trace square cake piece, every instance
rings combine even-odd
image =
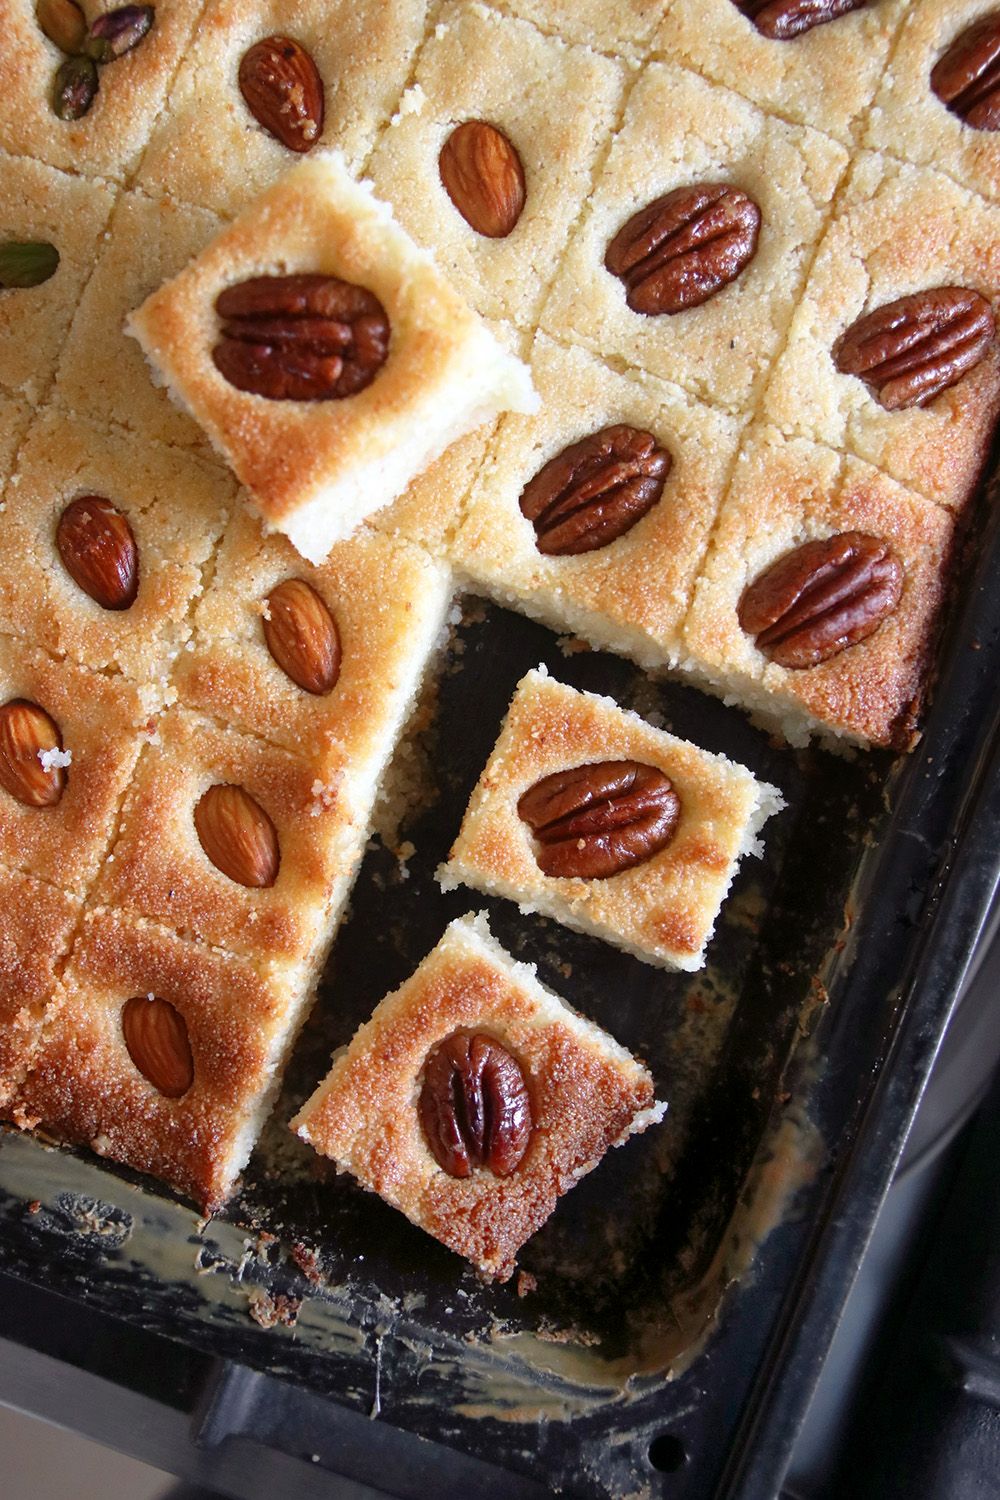
[[[150,439],[197,450],[218,461],[203,431],[191,417],[175,405],[163,388],[152,384],[141,349],[123,330],[127,315],[168,278],[177,274],[219,231],[222,221],[204,210],[180,204],[163,197],[154,201],[139,193],[126,192],[117,200],[108,228],[108,238],[92,276],[85,289],[56,369],[55,397],[60,404],[103,425],[115,422],[145,441]]]
[[[610,139],[624,85],[624,68],[586,49],[572,46],[477,4],[449,4],[437,13],[437,24],[419,57],[413,83],[367,166],[377,195],[392,204],[402,226],[430,251],[449,280],[479,313],[533,328],[543,296],[562,255],[568,233],[589,190],[594,165]],[[567,108],[567,100],[586,101],[584,108]]]
[[[210,1212],[229,1196],[270,1108],[305,1001],[292,971],[282,968],[261,969],[225,953],[186,941],[149,922],[138,922],[121,912],[95,910],[88,912],[48,1020],[35,1065],[15,1100],[11,1115],[23,1129],[43,1125],[48,1134],[89,1147],[101,1156],[157,1176]]]
[[[796,745],[818,731],[827,741],[906,748],[912,743],[953,537],[953,520],[944,508],[927,504],[869,465],[763,426],[748,436],[696,590],[685,632],[690,667],[700,684],[745,707]],[[763,586],[771,596],[751,598],[741,607],[747,588],[785,558],[793,558]],[[802,606],[799,619],[790,616],[796,598]],[[763,651],[756,643],[764,631],[770,636]],[[850,635],[860,625],[871,627],[867,634]],[[818,602],[810,612],[809,594]]]
[[[315,767],[256,739],[217,726],[179,709],[162,716],[156,733],[142,755],[122,809],[117,839],[102,871],[92,900],[154,919],[182,935],[254,958],[304,964],[315,970],[323,956],[356,869],[368,831],[369,808],[352,806],[343,769],[328,768],[324,783],[317,780]]]
[[[296,150],[337,145],[354,171],[359,169],[404,86],[425,22],[428,0],[214,0],[203,16],[142,159],[136,183],[146,191],[165,192],[231,218],[294,163]],[[275,37],[295,45],[290,57],[265,45]],[[264,123],[277,124],[296,143],[294,150]],[[252,112],[240,87],[243,78],[258,107]],[[322,124],[316,105],[322,96]]]
[[[69,950],[82,902],[50,885],[7,870],[0,870],[0,1111],[4,1108],[31,1065],[41,1032],[44,1016],[57,985],[63,962]]]
[[[496,744],[468,806],[460,833],[438,877],[445,890],[461,884],[515,901],[522,911],[538,912],[617,946],[654,965],[693,972],[703,965],[705,948],[742,855],[760,852],[756,836],[764,822],[784,804],[779,792],[743,767],[653,727],[607,697],[582,692],[557,682],[540,669],[528,673],[518,686]]]
[[[114,193],[110,186],[57,172],[35,161],[15,158],[0,151],[0,296],[3,312],[0,322],[0,387],[22,392],[27,401],[36,405],[48,390],[71,318],[103,246],[103,233],[113,207]],[[15,284],[36,277],[45,277],[34,285]]]
[[[653,50],[739,92],[759,106],[778,115],[832,134],[849,145],[859,116],[873,98],[907,5],[907,0],[877,0],[825,24],[818,24],[786,40],[767,36],[745,12],[750,8],[743,0],[670,0],[653,43]]]
[[[143,688],[120,677],[105,676],[54,659],[39,649],[0,637],[0,866],[22,871],[83,896],[93,882],[113,838],[118,809],[159,699],[156,687]]]
[[[500,0],[500,9],[535,23],[540,29],[600,51],[629,56],[642,53],[663,13],[664,0]]]
[[[1000,135],[994,130],[973,127],[959,110],[950,109],[932,86],[931,74],[967,31],[996,14],[996,0],[923,0],[911,6],[866,123],[861,140],[870,148],[948,173],[967,188],[993,200],[1000,196]]]
[[[948,507],[960,507],[970,494],[985,460],[1000,404],[1000,349],[990,305],[1000,295],[1000,209],[968,195],[942,174],[900,165],[865,153],[857,161],[846,193],[820,247],[791,326],[789,339],[764,396],[763,415],[785,431],[844,449],[877,466],[908,487]],[[934,365],[967,349],[971,367],[954,366],[950,384],[934,396]],[[895,329],[895,346],[866,322],[850,348],[841,353],[841,343],[858,322],[884,312],[886,325]],[[898,391],[897,361],[906,354],[913,365],[913,393],[928,404],[916,406]],[[869,377],[841,372],[855,352]],[[970,318],[983,326],[970,340]],[[933,347],[943,330],[943,351]]]
[[[653,667],[676,661],[680,651],[680,632],[694,582],[736,454],[740,429],[738,420],[697,402],[679,388],[638,372],[620,375],[581,349],[567,349],[539,334],[531,363],[532,377],[542,398],[541,412],[531,417],[511,415],[501,419],[499,438],[478,479],[464,521],[447,554],[476,588],[551,625]]]
[[[655,1101],[651,1075],[622,1046],[537,981],[534,967],[516,962],[491,938],[484,916],[451,922],[437,946],[398,990],[386,997],[335,1060],[330,1074],[291,1124],[297,1134],[487,1276],[508,1280],[519,1248],[551,1215],[560,1197],[599,1162],[607,1150],[662,1119],[666,1106]],[[470,1121],[488,1093],[495,1108],[484,1111],[489,1123],[478,1134]],[[455,1108],[459,1088],[466,1108]]]
[[[0,519],[0,550],[6,562],[0,576],[0,627],[91,668],[118,670],[144,683],[159,682],[163,696],[174,656],[191,632],[189,609],[202,587],[202,575],[236,498],[232,478],[220,468],[117,430],[107,433],[52,406],[29,429]]]
[[[127,325],[177,400],[186,404],[234,469],[269,528],[284,532],[303,556],[318,563],[364,518],[388,503],[449,444],[507,408],[533,410],[536,402],[525,366],[502,348],[366,186],[353,181],[336,152],[306,158],[263,195],[183,272],[148,299]],[[215,303],[226,292],[221,315]]]
[[[845,150],[831,138],[768,116],[736,94],[673,65],[646,65],[630,96],[624,119],[542,311],[541,326],[546,331],[675,382],[707,402],[743,413],[751,409],[783,340],[802,282],[848,159]],[[707,236],[708,247],[721,235],[727,250],[717,262],[699,242]],[[608,255],[622,274],[607,269]]]
[[[75,120],[60,119],[52,108],[57,71],[67,58],[42,31],[37,18],[37,0],[0,0],[0,32],[5,40],[0,56],[0,96],[5,101],[0,123],[0,147],[90,177],[106,177],[123,182],[134,169],[196,21],[205,7],[205,0],[157,0],[153,25],[133,49],[97,70],[98,90],[87,112]],[[84,0],[81,6],[88,24],[115,7],[101,0]]]
[[[357,805],[370,804],[380,773],[414,703],[428,660],[442,634],[452,591],[449,573],[422,550],[363,527],[349,541],[337,544],[324,566],[307,566],[284,538],[264,536],[257,520],[240,511],[223,540],[213,579],[197,609],[194,639],[178,660],[175,678],[181,702],[213,718],[281,746],[312,766],[321,783],[329,772],[346,772]]]

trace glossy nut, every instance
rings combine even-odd
[[[56,71],[52,103],[53,111],[60,120],[74,121],[83,117],[90,109],[98,92],[99,84],[96,64],[89,56],[74,56],[66,59]]]
[[[535,843],[535,856],[542,873],[553,878],[606,879],[647,861],[666,847],[675,835],[681,812],[680,800],[668,777],[659,769],[640,762],[625,760],[584,764],[543,777],[521,796],[517,809],[520,817],[531,829]]]
[[[825,24],[864,7],[868,0],[734,0],[738,8],[753,21],[759,32],[769,39],[788,41],[818,26]]]
[[[605,428],[570,445],[543,466],[524,488],[519,503],[522,514],[533,523],[539,552],[557,556],[578,555],[603,548],[628,533],[659,500],[673,460],[650,433],[621,424]]]
[[[989,302],[974,290],[949,285],[907,295],[860,318],[843,335],[833,350],[838,370],[862,378],[882,406],[889,411],[924,406],[980,363],[995,339],[995,318]]]
[[[335,622],[325,603],[311,586],[303,579],[289,579],[276,586],[268,597],[262,624],[266,643],[275,662],[298,687],[314,695],[324,695],[332,691],[339,677],[341,661],[341,647]]]
[[[526,194],[524,172],[518,153],[507,137],[494,126],[484,121],[469,121],[457,127],[446,140],[439,157],[439,169],[442,182],[454,206],[474,231],[488,238],[504,238],[513,231],[523,210]]]
[[[97,17],[91,25],[86,45],[86,51],[97,63],[106,64],[119,59],[138,46],[152,28],[155,17],[154,7],[150,5],[126,5],[103,13]]]
[[[243,787],[227,784],[215,784],[204,793],[194,809],[194,825],[203,850],[212,864],[231,880],[247,888],[268,888],[274,885],[280,867],[280,851],[276,830],[268,815]]]
[[[759,207],[747,194],[728,184],[699,184],[677,189],[651,202],[627,221],[609,244],[605,259],[606,269],[625,283],[627,304],[633,311],[647,315],[675,314],[702,304],[735,280],[755,256],[761,219]]]
[[[65,54],[70,55],[81,51],[86,37],[87,25],[83,11],[75,0],[38,0],[36,7],[36,18],[40,29],[46,37]]]
[[[309,151],[319,140],[324,125],[325,107],[323,82],[312,56],[299,43],[285,36],[275,35],[259,41],[246,52],[240,63],[238,79],[240,91],[251,113],[262,127],[288,149],[301,154]]]
[[[940,100],[967,125],[977,130],[992,131],[1000,130],[1000,11],[994,11],[961,32],[933,68],[930,77],[931,88]]]
[[[59,265],[60,255],[54,245],[45,241],[21,241],[7,240],[0,243],[0,290],[29,288],[42,284],[53,276]]]
[[[126,517],[105,498],[95,495],[86,495],[71,502],[62,513],[56,529],[56,546],[63,564],[75,583],[99,605],[108,611],[124,611],[134,603],[139,585],[138,553],[131,527]]]
[[[158,1092],[169,1099],[178,1099],[188,1092],[194,1080],[194,1064],[186,1022],[178,1010],[169,1002],[154,996],[137,996],[128,1000],[122,1008],[121,1023],[126,1048],[135,1067]]]
[[[450,1176],[464,1180],[480,1167],[499,1177],[507,1177],[520,1165],[532,1134],[532,1112],[528,1088],[519,1063],[501,1043],[486,1034],[457,1031],[433,1048],[426,1061],[419,1102],[419,1115],[426,1142],[439,1165]]]
[[[24,699],[12,699],[0,708],[0,786],[17,801],[28,807],[43,808],[57,804],[65,789],[67,778],[65,766],[59,763],[63,746],[59,728],[47,712],[37,704]]]

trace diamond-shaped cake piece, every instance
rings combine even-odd
[[[292,1123],[294,1131],[405,1215],[415,1224],[495,1278],[509,1279],[518,1250],[552,1213],[560,1197],[601,1160],[607,1150],[662,1119],[666,1105],[656,1102],[651,1075],[623,1047],[538,982],[533,966],[515,962],[491,937],[484,917],[458,919],[400,989],[385,998],[336,1060],[328,1077]],[[489,1095],[485,1128],[474,1141],[473,1110],[448,1112],[460,1089],[466,1101]],[[495,1123],[502,1110],[508,1129]]]
[[[53,886],[7,870],[0,870],[0,1109],[5,1104],[26,1074],[36,1049],[46,1009],[56,989],[61,964],[70,947],[73,930],[83,903]]]
[[[756,836],[765,821],[784,804],[779,792],[740,765],[655,728],[606,697],[582,692],[555,681],[541,669],[528,673],[517,688],[493,752],[471,797],[458,838],[438,876],[445,890],[460,884],[516,901],[523,911],[539,912],[617,946],[654,965],[694,972],[704,963],[704,950],[742,855],[761,852]],[[547,808],[542,821],[535,814],[537,804]],[[579,780],[566,773],[592,773]]]
[[[365,185],[353,181],[336,152],[310,157],[287,173],[181,273],[149,298],[127,323],[160,377],[197,419],[248,489],[250,501],[270,528],[284,532],[304,557],[319,562],[367,516],[386,505],[449,444],[505,409],[532,410],[537,402],[525,366],[504,349]]]

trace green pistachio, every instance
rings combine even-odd
[[[56,114],[61,120],[72,121],[81,118],[90,109],[99,87],[96,65],[88,56],[70,57],[57,69],[53,101],[53,107]]]
[[[103,64],[117,60],[138,45],[151,29],[154,18],[154,8],[149,5],[126,5],[105,13],[95,19],[91,26],[86,48],[87,54],[97,62]]]
[[[60,259],[58,250],[49,242],[23,242],[11,240],[0,242],[0,289],[26,288],[36,286],[48,280],[56,271]]]

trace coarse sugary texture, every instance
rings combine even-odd
[[[118,809],[160,698],[157,686],[141,687],[122,678],[104,676],[53,658],[42,651],[7,638],[0,638],[0,706],[18,698],[38,705],[53,719],[61,734],[63,750],[71,755],[64,790],[58,803],[43,807],[28,806],[0,788],[0,866],[21,871],[52,883],[73,894],[85,895],[112,842]]]
[[[996,0],[923,0],[911,6],[866,122],[861,141],[867,147],[948,173],[968,189],[993,200],[1000,196],[1000,133],[972,128],[942,102],[931,88],[930,75],[936,63],[964,31],[997,10]]]
[[[217,726],[179,709],[162,716],[153,740],[143,753],[122,810],[119,835],[103,869],[92,899],[155,920],[186,937],[256,959],[300,963],[314,968],[340,913],[368,832],[368,809],[351,805],[343,772],[330,767],[325,783],[318,784],[315,767],[256,739]],[[201,843],[194,821],[195,809],[203,794],[218,785],[243,788],[268,817],[277,835],[280,862],[273,886],[251,889],[216,868]]]
[[[664,0],[495,0],[497,8],[532,22],[543,31],[554,33],[568,41],[582,44],[601,51],[630,56],[643,50],[643,44],[648,43],[663,12]]]
[[[873,98],[907,6],[907,0],[878,0],[789,40],[776,40],[763,36],[735,0],[670,0],[653,42],[653,51],[704,74],[779,116],[826,132],[850,145],[861,114]]]
[[[53,245],[60,256],[54,274],[36,286],[0,289],[0,387],[20,393],[34,405],[44,397],[55,370],[57,358],[78,301],[103,247],[103,236],[115,197],[111,186],[64,174],[37,162],[0,153],[0,241],[41,242]],[[9,58],[7,40],[0,51],[0,77]],[[4,92],[4,117],[9,109],[9,96]],[[0,28],[4,1],[0,0]]]
[[[138,922],[120,911],[89,910],[50,1012],[34,1067],[14,1101],[12,1116],[23,1129],[43,1125],[47,1134],[92,1148],[98,1155],[157,1176],[210,1211],[228,1198],[273,1100],[278,1079],[305,1004],[293,971],[280,966],[264,969],[220,951],[186,941],[152,923]],[[194,1064],[194,1082],[181,1098],[167,1098],[137,1069],[126,1048],[121,1012],[128,999],[146,996],[166,1001],[178,1011],[186,1026]]]
[[[310,155],[266,192],[180,275],[151,296],[127,324],[175,398],[187,405],[246,486],[252,504],[270,528],[284,532],[304,558],[318,563],[365,518],[391,501],[452,442],[507,409],[533,410],[537,402],[524,366],[497,343],[483,323],[459,298],[431,261],[395,223],[389,209],[349,175],[338,153]],[[346,399],[326,401],[275,401],[235,389],[214,366],[211,355],[220,328],[214,304],[221,290],[256,275],[276,272],[333,274],[376,294],[392,326],[389,356],[369,386]]]
[[[607,1150],[662,1119],[666,1106],[655,1101],[651,1075],[623,1047],[538,982],[533,966],[515,962],[490,936],[484,915],[452,922],[435,948],[401,987],[384,999],[334,1062],[331,1072],[292,1123],[291,1129],[426,1231],[493,1278],[508,1280],[519,1248],[551,1215],[559,1198],[598,1163]],[[437,1044],[459,1029],[485,1033],[509,1050],[521,1067],[530,1093],[533,1129],[526,1153],[511,1175],[502,1178],[481,1167],[462,1180],[444,1172],[426,1143],[417,1109],[426,1057]]]
[[[198,423],[172,403],[166,391],[150,381],[148,365],[135,341],[124,334],[125,317],[167,279],[175,275],[218,234],[222,221],[202,209],[182,205],[164,197],[153,200],[140,193],[126,192],[118,199],[109,224],[107,241],[77,309],[56,373],[55,398],[61,404],[99,423],[122,426],[143,441],[159,441],[201,452],[219,462]]]
[[[57,982],[82,905],[80,899],[15,871],[0,870],[0,1112],[22,1081],[35,1054],[46,1008]]]
[[[542,398],[542,411],[534,417],[509,416],[501,420],[499,438],[476,483],[459,533],[446,551],[473,589],[484,589],[500,602],[523,610],[557,629],[579,634],[598,647],[612,649],[649,667],[675,662],[680,652],[680,633],[690,594],[737,450],[740,431],[739,420],[701,404],[679,388],[638,372],[620,375],[581,349],[568,349],[539,334],[531,361],[532,378]],[[538,549],[533,524],[520,513],[519,498],[526,484],[549,460],[580,439],[619,422],[651,433],[673,459],[660,500],[628,533],[602,548],[575,556],[547,556]]]
[[[29,429],[0,519],[0,628],[90,668],[120,671],[142,683],[161,683],[163,697],[173,658],[191,633],[190,606],[201,590],[203,573],[235,502],[235,487],[227,473],[192,456],[152,443],[143,444],[121,430],[107,432],[51,406]],[[130,607],[122,610],[105,609],[77,584],[65,566],[56,544],[59,517],[74,498],[93,494],[111,502],[129,523],[138,554],[138,593]]]
[[[0,495],[2,495],[7,483],[7,477],[13,472],[14,458],[31,418],[31,409],[22,399],[0,395],[0,476]]]
[[[309,53],[324,83],[324,127],[315,145],[339,147],[352,170],[358,170],[401,91],[424,26],[428,0],[212,0],[172,85],[167,106],[153,131],[136,180],[140,187],[204,206],[231,218],[297,160],[294,153],[261,126],[242,98],[238,81],[241,60],[254,44],[276,34],[290,38]]]
[[[438,878],[446,891],[460,884],[516,901],[522,911],[538,912],[611,943],[654,965],[690,971],[699,969],[723,901],[743,854],[759,852],[756,836],[764,821],[784,805],[779,792],[743,767],[653,727],[607,697],[581,692],[556,681],[539,668],[520,681],[492,754],[473,793],[458,837]],[[519,797],[543,777],[578,766],[611,760],[634,760],[665,772],[680,801],[680,818],[670,843],[647,861],[603,880],[545,876],[536,861],[530,829],[518,814]]]
[[[556,337],[580,342],[605,357],[614,356],[682,386],[703,400],[736,412],[751,411],[785,334],[802,283],[848,158],[842,146],[817,132],[766,115],[737,94],[672,65],[650,64],[644,69],[629,98],[623,122],[542,311],[541,327]],[[674,314],[646,315],[629,309],[623,282],[604,267],[608,245],[625,223],[648,203],[682,186],[727,182],[753,198],[763,215],[756,253],[737,278],[699,306]]]
[[[974,289],[994,303],[1000,290],[1000,210],[960,190],[948,177],[864,153],[857,159],[846,193],[824,238],[792,322],[789,339],[765,393],[763,415],[786,433],[804,436],[847,451],[878,466],[902,484],[950,508],[960,508],[970,496],[985,460],[1000,404],[1000,340],[996,340],[979,364],[926,406],[887,412],[859,377],[839,373],[832,354],[837,341],[857,319],[911,293],[952,285]]]
[[[414,81],[367,167],[377,195],[392,204],[401,225],[432,253],[445,276],[479,313],[533,328],[544,292],[559,262],[569,230],[589,189],[593,166],[610,140],[625,82],[625,68],[584,48],[570,47],[527,24],[474,4],[448,4],[437,13],[437,24],[419,57]],[[502,239],[483,236],[469,225],[447,194],[438,164],[441,151],[458,124],[482,121],[502,131],[516,151],[524,171],[526,202],[514,229]],[[567,100],[586,101],[585,107],[567,107]]]
[[[871,466],[800,439],[785,439],[775,428],[760,426],[748,436],[699,581],[685,631],[690,670],[700,685],[744,707],[795,745],[817,733],[832,742],[907,748],[913,740],[953,536],[953,520],[945,508],[929,505]],[[888,543],[905,570],[901,602],[873,635],[812,668],[789,669],[768,661],[741,627],[736,613],[745,587],[787,552],[805,541],[851,531],[864,532]]]
[[[36,20],[36,0],[0,0],[0,35],[4,36],[0,59],[0,97],[5,101],[0,121],[0,147],[88,177],[105,177],[123,182],[133,170],[162,105],[169,84],[206,0],[156,0],[154,26],[132,51],[99,69],[99,90],[88,112],[77,121],[60,120],[51,105],[56,74],[65,57],[43,33]],[[87,22],[113,7],[101,0],[81,0]]]
[[[349,541],[336,545],[324,566],[307,566],[285,539],[264,536],[257,520],[239,512],[223,540],[213,581],[197,608],[194,640],[178,661],[175,679],[182,704],[281,746],[314,767],[317,778],[324,782],[329,769],[347,771],[356,803],[370,804],[378,777],[411,707],[427,662],[441,634],[452,590],[447,571],[420,549],[362,527]],[[341,647],[340,673],[334,688],[326,695],[311,694],[294,683],[272,657],[264,636],[262,616],[270,591],[287,579],[302,579],[315,589],[333,617]]]

